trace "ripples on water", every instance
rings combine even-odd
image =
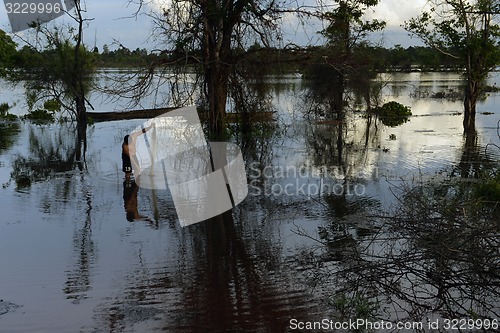
[[[494,149],[483,149],[488,142],[499,144],[494,123],[498,115],[477,115],[480,132],[478,146],[467,147],[460,131],[462,118],[450,112],[460,106],[432,101],[422,108],[412,107],[415,115],[408,123],[396,128],[378,127],[355,115],[345,128],[346,137],[340,157],[335,134],[340,128],[335,124],[311,124],[287,118],[277,136],[268,139],[267,150],[245,152],[248,163],[259,154],[261,166],[302,167],[311,174],[281,176],[272,172],[256,182],[256,189],[289,187],[296,195],[270,194],[252,195],[230,213],[187,228],[180,228],[169,192],[138,189],[136,211],[143,218],[127,221],[123,176],[121,171],[120,146],[124,133],[136,127],[141,121],[127,121],[100,123],[90,128],[85,168],[80,171],[73,162],[63,163],[74,142],[71,129],[65,131],[52,126],[32,128],[25,124],[1,130],[0,155],[1,210],[0,227],[0,299],[19,305],[0,317],[1,332],[147,332],[157,330],[171,332],[287,332],[290,319],[319,320],[332,314],[323,302],[327,299],[311,275],[317,265],[333,265],[351,255],[352,241],[375,233],[377,229],[364,218],[367,211],[388,207],[395,199],[389,188],[397,181],[412,181],[423,174],[431,176],[462,171],[461,161],[499,157],[500,153]],[[331,189],[347,180],[364,188],[362,195],[340,195],[297,192],[297,187],[326,183]],[[339,226],[328,241],[327,251],[318,241],[322,228]],[[288,112],[291,101],[282,97],[274,103]],[[15,172],[12,166],[16,163],[27,170]],[[495,107],[492,103],[481,106],[487,111]],[[339,159],[350,170],[339,169]],[[313,173],[322,169],[327,174]]]

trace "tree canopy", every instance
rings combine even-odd
[[[10,36],[6,34],[3,30],[0,29],[0,76],[4,76],[6,73],[6,69],[15,65],[16,47],[16,43],[14,43]]]
[[[467,80],[464,105],[464,132],[475,132],[475,112],[477,100],[482,91],[486,77],[491,70],[500,64],[500,26],[496,18],[500,11],[500,2],[496,0],[431,0],[430,5],[430,10],[423,12],[418,16],[405,23],[406,29],[419,37],[427,44],[460,61],[465,70]]]
[[[252,75],[256,71],[244,69],[248,63],[249,55],[258,51],[248,49],[257,41],[260,45],[270,46],[270,41],[278,35],[279,9],[280,4],[273,0],[183,0],[172,2],[161,10],[150,14],[155,25],[153,34],[160,43],[158,60],[146,71],[149,77],[140,76],[140,82],[136,83],[135,96],[145,96],[144,87],[149,89],[156,69],[166,67],[179,67],[178,75],[171,78],[177,94],[177,103],[192,103],[193,93],[186,90],[197,86],[204,96],[198,100],[207,113],[210,132],[217,136],[224,131],[225,115],[228,101],[244,100],[239,97],[249,94],[244,86],[244,76]],[[183,82],[182,76],[187,72],[192,73],[194,68],[196,76],[195,84]],[[140,2],[146,4],[146,0]]]
[[[74,97],[79,94],[79,89],[83,89],[84,95],[89,92],[93,76],[94,63],[93,54],[82,45],[78,47],[72,42],[73,38],[67,37],[60,29],[50,30],[40,28],[38,40],[43,47],[38,49],[32,46],[24,46],[17,54],[18,68],[12,74],[14,80],[22,82],[36,101],[54,100],[67,111],[75,116],[79,115]]]
[[[322,49],[321,58],[316,60],[310,71],[312,93],[316,99],[326,101],[329,105],[329,113],[333,113],[337,118],[342,118],[345,101],[345,89],[349,87],[354,90],[359,90],[365,97],[366,104],[370,109],[370,82],[376,75],[375,65],[376,61],[371,55],[366,37],[373,32],[385,28],[385,22],[375,19],[370,21],[363,18],[366,11],[370,8],[378,4],[379,0],[334,0],[335,8],[319,16],[325,22],[326,28],[320,33],[327,38],[326,45]]]

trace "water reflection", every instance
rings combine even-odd
[[[0,155],[3,151],[7,150],[15,144],[17,136],[20,130],[20,125],[17,123],[0,123]]]
[[[142,219],[146,217],[139,214],[138,207],[138,202],[137,195],[139,190],[139,186],[136,183],[134,179],[128,178],[123,181],[123,197],[126,216],[127,221],[131,222]]]
[[[66,271],[67,279],[63,290],[67,298],[73,300],[73,304],[78,304],[79,301],[88,298],[87,294],[92,288],[92,284],[93,270],[96,258],[97,248],[93,238],[92,212],[93,206],[93,191],[91,187],[86,184],[85,176],[81,174],[80,179],[82,186],[83,201],[85,202],[84,220],[83,224],[75,221],[75,228],[73,236],[73,258],[74,262],[71,269]]]
[[[462,138],[461,119],[450,112],[459,105],[443,101],[411,101],[404,86],[399,101],[412,106],[416,118],[396,129],[386,127],[376,119],[348,112],[340,122],[292,121],[255,125],[251,131],[235,131],[234,141],[242,148],[250,181],[256,179],[255,186],[289,185],[313,189],[322,182],[330,186],[363,185],[365,193],[351,196],[347,191],[303,194],[295,191],[290,195],[251,195],[233,211],[185,229],[179,226],[171,196],[165,191],[139,189],[123,181],[120,160],[121,134],[138,125],[138,121],[100,123],[89,129],[86,158],[80,171],[74,129],[58,125],[34,127],[21,125],[5,150],[0,150],[4,169],[13,180],[2,188],[0,235],[0,246],[2,298],[23,306],[22,311],[2,315],[2,331],[101,332],[145,332],[157,330],[176,332],[211,331],[287,331],[290,318],[305,320],[331,318],[425,319],[429,315],[470,316],[470,309],[483,316],[498,316],[498,238],[494,232],[498,222],[498,213],[489,208],[455,207],[464,214],[452,219],[449,210],[423,210],[418,204],[431,199],[435,208],[442,208],[445,201],[460,202],[455,195],[467,190],[444,183],[437,186],[421,186],[420,176],[455,176],[472,179],[489,170],[499,156],[485,151],[485,142],[499,143],[489,118],[483,117],[478,137]],[[287,115],[290,108],[299,115],[300,94],[289,93],[281,87],[279,100],[273,99],[277,109]],[[398,218],[391,225],[383,217],[373,218],[373,213],[392,204]],[[147,223],[127,223],[127,211],[130,216],[154,215],[154,229]],[[26,175],[31,181],[21,192],[14,181],[17,175]],[[400,178],[415,186],[415,191],[403,195]],[[288,167],[298,172],[280,176],[277,167]],[[491,101],[482,108],[495,109]],[[418,208],[410,215],[409,207]]]
[[[28,156],[19,155],[14,159],[11,177],[15,182],[18,189],[25,189],[30,187],[32,183],[48,180],[55,173],[62,173],[73,170],[77,167],[82,169],[84,162],[83,155],[86,148],[82,149],[82,142],[78,136],[75,137],[75,129],[68,123],[63,125],[29,126],[29,144],[28,146],[29,152]]]
[[[204,328],[208,331],[230,331],[237,327],[241,330],[256,330],[261,327],[265,327],[274,332],[283,331],[286,327],[288,319],[293,315],[303,317],[307,315],[309,308],[314,304],[307,304],[300,289],[292,288],[284,289],[282,283],[287,283],[286,280],[281,280],[279,271],[282,267],[278,253],[272,250],[272,241],[256,244],[258,248],[252,249],[247,239],[243,239],[236,226],[245,221],[235,221],[231,214],[224,214],[202,225],[198,229],[193,231],[192,236],[197,244],[193,249],[194,262],[196,275],[195,279],[204,283],[189,283],[182,294],[183,312],[189,314],[186,319],[198,320],[204,323]],[[205,304],[201,309],[198,304]],[[274,239],[273,234],[268,236]]]
[[[325,246],[323,255],[308,257],[310,265],[321,266],[303,274],[315,285],[319,286],[329,295],[331,310],[335,319],[344,320],[351,318],[369,318],[373,321],[381,320],[410,321],[422,323],[439,318],[467,318],[473,313],[475,317],[492,319],[498,317],[498,275],[495,269],[498,260],[497,251],[498,207],[476,201],[468,202],[475,186],[468,182],[457,182],[453,180],[454,170],[449,178],[426,180],[394,186],[392,190],[399,200],[390,217],[364,218],[375,225],[374,232],[355,234],[352,227],[335,220],[325,228],[319,228],[318,238]],[[453,168],[461,178],[475,177],[498,169],[498,162],[491,159],[478,144],[476,135],[464,138],[462,154]],[[338,195],[332,211],[344,206]]]
[[[498,162],[495,158],[494,152],[490,153],[483,146],[479,144],[479,139],[477,135],[469,134],[464,137],[464,143],[459,163],[456,166],[454,171],[462,178],[479,178],[484,175],[491,174]]]

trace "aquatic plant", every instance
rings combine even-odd
[[[58,100],[54,99],[47,100],[43,103],[43,107],[34,108],[36,103],[35,99],[35,95],[27,93],[28,99],[32,99],[29,104],[29,113],[22,117],[25,120],[31,120],[36,123],[40,123],[55,122],[55,114],[61,110],[61,104]]]
[[[318,242],[325,245],[324,253],[316,258],[315,268],[304,274],[310,283],[316,287],[321,286],[323,295],[327,295],[327,304],[339,319],[364,318],[380,320],[420,322],[437,315],[447,318],[471,318],[491,320],[498,317],[500,293],[498,286],[500,279],[498,264],[500,221],[498,196],[500,192],[500,178],[497,167],[494,179],[489,172],[478,183],[476,178],[448,178],[441,181],[419,181],[401,185],[392,189],[398,201],[394,209],[379,215],[375,213],[366,219],[375,232],[361,235],[350,232],[351,242],[342,244],[342,256],[324,242],[325,232],[322,228]]]
[[[382,123],[387,126],[394,127],[398,126],[409,121],[409,117],[412,113],[410,108],[399,103],[394,101],[386,103],[380,107],[376,107],[372,109],[372,112],[378,115]]]
[[[366,292],[357,291],[352,294],[341,293],[330,300],[327,303],[335,309],[338,314],[338,319],[343,320],[350,318],[377,319],[377,318],[380,307],[379,301],[373,299],[366,294]]]
[[[18,117],[15,115],[9,113],[8,111],[10,108],[11,107],[7,104],[9,103],[4,103],[0,104],[0,119],[2,119],[10,121],[16,120]]]
[[[475,186],[474,195],[478,198],[485,202],[492,202],[496,204],[500,203],[500,173],[493,178],[488,179]]]
[[[31,120],[35,122],[35,123],[39,123],[54,122],[55,120],[54,112],[44,109],[39,108],[41,109],[37,109],[30,112],[24,116],[23,117],[24,120]]]

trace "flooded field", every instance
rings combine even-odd
[[[234,140],[241,148],[246,165],[249,193],[245,201],[232,211],[207,221],[181,229],[170,191],[136,188],[125,180],[121,168],[121,145],[123,136],[141,124],[141,120],[102,122],[88,127],[87,152],[83,157],[76,148],[75,129],[72,123],[37,125],[27,122],[0,123],[0,313],[0,333],[29,332],[277,332],[300,331],[300,323],[331,319],[339,322],[371,317],[372,322],[405,320],[426,323],[452,313],[498,317],[498,293],[499,235],[494,232],[476,235],[486,242],[479,250],[491,249],[481,280],[466,292],[456,286],[468,285],[469,280],[452,280],[455,285],[440,290],[439,285],[412,287],[427,274],[450,268],[426,247],[421,229],[412,231],[418,241],[417,246],[400,225],[385,226],[385,216],[401,203],[400,189],[428,182],[473,177],[478,171],[499,165],[500,153],[497,123],[500,119],[500,94],[492,94],[478,105],[477,137],[467,138],[462,135],[461,100],[430,97],[431,93],[456,90],[462,84],[459,75],[438,73],[398,73],[385,76],[384,101],[394,100],[411,107],[413,116],[401,126],[388,127],[360,112],[350,111],[342,124],[304,115],[310,106],[305,99],[303,80],[298,76],[280,77],[271,93],[277,120],[249,136],[239,135]],[[410,265],[396,267],[393,260],[383,271],[373,268],[371,275],[359,269],[372,260],[403,259],[410,243],[418,249]],[[8,86],[0,89],[0,103],[18,101],[12,113],[23,113],[22,90],[10,95]],[[116,107],[97,95],[93,99],[99,111],[112,111]],[[358,280],[385,282],[384,287],[362,286]],[[467,270],[463,264],[452,269],[458,276]],[[409,290],[416,299],[402,297],[401,290]],[[496,72],[489,81],[499,86],[500,77]],[[436,235],[441,231],[429,226],[428,235]],[[453,298],[464,308],[454,309]],[[473,295],[482,295],[480,306]],[[360,287],[348,288],[358,282]]]

